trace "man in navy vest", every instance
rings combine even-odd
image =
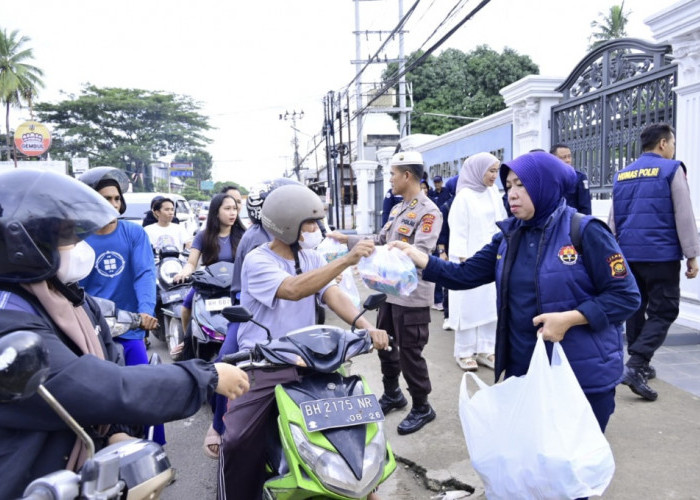
[[[692,279],[698,275],[697,257],[700,253],[700,242],[691,203],[685,165],[680,161],[672,159],[675,153],[675,137],[673,128],[669,124],[655,123],[646,127],[641,134],[642,154],[639,159],[616,174],[613,189],[613,202],[609,221],[637,282],[642,298],[641,306],[635,315],[628,319],[626,325],[629,359],[626,366],[622,383],[629,386],[632,391],[647,400],[655,401],[659,394],[648,385],[648,380],[655,377],[655,370],[649,363],[657,349],[663,344],[670,326],[678,316],[680,296],[680,261],[686,256],[687,262],[686,278]]]

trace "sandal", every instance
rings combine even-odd
[[[479,353],[476,357],[476,362],[481,365],[489,368],[494,370],[495,362],[495,355],[492,353]]]
[[[205,436],[203,448],[205,455],[210,458],[215,459],[219,459],[219,448],[221,444],[221,436],[211,424]]]
[[[462,370],[467,371],[478,371],[478,365],[476,361],[473,357],[465,357],[463,358],[457,358],[456,361],[458,365]]]

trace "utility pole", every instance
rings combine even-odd
[[[294,171],[296,175],[298,181],[301,181],[300,174],[300,158],[298,150],[298,142],[297,133],[298,131],[296,123],[297,119],[301,120],[304,116],[304,112],[302,109],[298,114],[294,109],[292,113],[290,113],[287,111],[283,114],[278,115],[280,120],[292,120],[292,127],[294,134],[293,144],[294,148]]]
[[[361,78],[357,77],[355,84],[356,106],[358,111],[356,115],[357,124],[356,147],[358,160],[364,160],[363,121],[364,113],[399,113],[399,128],[400,138],[410,134],[410,113],[413,109],[406,106],[406,83],[405,76],[401,76],[399,80],[399,104],[398,108],[394,106],[388,107],[373,106],[370,110],[360,111],[363,107]],[[393,31],[362,30],[360,26],[360,19],[359,2],[373,0],[353,0],[355,4],[355,29],[354,33],[356,38],[356,58],[353,62],[356,67],[356,74],[360,75],[364,64],[385,64],[394,62],[399,64],[399,68],[402,73],[405,68],[404,39],[405,30],[401,29],[397,30],[399,41],[399,54],[397,59],[389,59],[385,56],[382,60],[378,55],[365,60],[361,59],[361,36],[379,35],[380,39],[385,35],[391,35]],[[398,0],[399,22],[404,18],[403,0]]]

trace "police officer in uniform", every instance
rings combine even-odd
[[[693,212],[684,163],[675,159],[675,137],[673,128],[669,124],[657,123],[646,127],[641,134],[642,156],[616,174],[613,189],[613,201],[609,221],[637,282],[642,298],[641,305],[636,314],[627,320],[626,331],[629,355],[622,382],[642,398],[653,401],[659,396],[647,383],[656,373],[649,363],[656,350],[663,344],[670,326],[679,315],[680,289],[680,261],[687,257],[686,277],[690,279],[697,277],[698,269],[696,258],[700,253],[700,242]]]
[[[428,341],[430,317],[430,307],[433,303],[434,284],[420,279],[416,290],[409,297],[389,296],[378,312],[377,328],[387,331],[394,341],[392,350],[379,352],[383,377],[384,393],[379,402],[385,414],[391,410],[404,408],[408,403],[399,386],[399,376],[402,372],[414,405],[408,415],[398,426],[398,433],[404,435],[417,431],[436,417],[436,413],[428,402],[428,394],[432,391],[427,365],[421,352]],[[373,236],[374,242],[379,245],[398,240],[410,243],[429,256],[435,248],[442,225],[442,216],[440,210],[420,189],[420,181],[424,172],[423,158],[419,152],[409,151],[396,153],[390,162],[391,174],[390,180],[394,194],[403,196],[403,202],[393,207],[388,220],[378,235]],[[366,236],[350,236],[333,231],[329,236],[351,247]]]

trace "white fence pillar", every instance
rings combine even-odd
[[[500,90],[506,105],[513,110],[513,158],[532,150],[541,148],[548,151],[551,144],[551,131],[550,126],[551,108],[560,102],[562,94],[554,90],[565,80],[561,78],[553,78],[536,75],[529,75]]]
[[[374,203],[370,187],[370,178],[374,181],[375,172],[379,164],[375,161],[365,160],[358,160],[351,164],[356,179],[357,193],[357,230],[358,234],[367,234],[371,233],[370,214],[370,208]]]
[[[389,163],[396,149],[395,147],[385,147],[377,150],[376,154],[377,160],[382,168],[382,170],[384,193],[386,193],[390,186],[390,172]],[[379,209],[378,207],[375,209]]]

